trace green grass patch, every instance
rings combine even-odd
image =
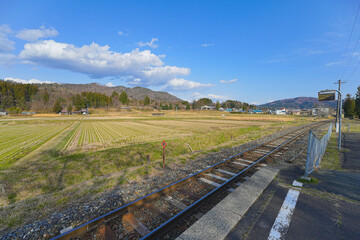
[[[341,164],[340,153],[339,154],[337,139],[334,133],[333,133],[328,143],[328,145],[325,153],[323,157],[321,162],[320,167],[324,169],[335,170],[342,170]]]
[[[296,180],[296,181],[304,183],[316,184],[320,181],[316,178],[312,177],[310,179],[310,181],[309,181],[305,179],[300,178]]]

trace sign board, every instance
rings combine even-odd
[[[319,92],[318,95],[318,100],[321,101],[328,101],[335,100],[335,90],[334,92],[330,91],[326,91],[328,92]]]
[[[164,148],[168,145],[167,144],[164,140],[162,143],[163,148]]]

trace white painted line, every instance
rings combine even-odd
[[[269,234],[268,240],[274,240],[285,239],[285,235],[288,229],[291,219],[291,217],[294,211],[298,197],[300,193],[298,190],[290,189],[287,194],[282,206]],[[302,187],[302,183],[298,182],[294,179],[293,186]]]

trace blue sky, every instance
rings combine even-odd
[[[97,82],[102,84],[146,87],[156,90],[168,91],[183,99],[190,100],[202,97],[207,97],[217,100],[233,99],[258,104],[280,99],[302,96],[316,96],[319,90],[337,87],[333,83],[340,77],[348,83],[343,86],[343,93],[355,94],[356,87],[360,85],[360,66],[360,47],[354,48],[360,35],[360,15],[357,20],[347,53],[343,57],[358,6],[360,1],[303,1],[123,1],[0,1],[0,78],[30,81],[47,81],[61,83],[86,83]]]

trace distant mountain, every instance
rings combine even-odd
[[[106,86],[95,83],[88,84],[39,84],[39,90],[46,90],[49,92],[59,96],[68,96],[76,94],[80,94],[82,92],[95,92],[105,94],[110,96],[114,90],[120,94],[123,91],[125,91],[130,99],[143,100],[147,96],[152,100],[157,100],[167,102],[177,102],[182,100],[175,96],[166,92],[156,91],[151,90],[147,88],[139,87],[129,88],[121,86],[111,87]]]
[[[317,98],[311,97],[297,97],[295,98],[279,100],[256,106],[260,109],[269,108],[290,108],[305,109],[312,108],[318,106],[322,106],[327,107],[336,108],[337,104],[336,100],[332,101],[320,102]]]

